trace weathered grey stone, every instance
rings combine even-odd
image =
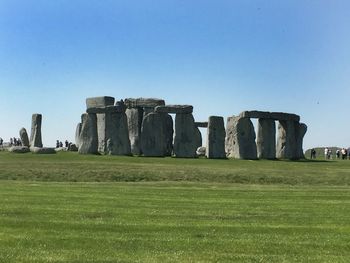
[[[98,144],[98,150],[101,154],[122,155],[130,155],[131,153],[130,143],[128,131],[128,127],[127,118],[125,113],[115,112],[108,112],[110,113],[97,114],[97,122]],[[107,143],[109,140],[109,144]]]
[[[33,153],[38,154],[54,154],[56,153],[55,148],[43,147],[30,147],[30,151]]]
[[[131,153],[134,155],[141,155],[141,131],[143,115],[143,109],[141,108],[128,108],[127,110],[126,108],[126,112],[128,127],[129,137],[131,148]]]
[[[227,121],[226,134],[225,148],[226,148],[227,157],[230,157],[240,159],[257,159],[257,152],[255,140],[256,136],[255,134],[254,127],[250,119],[248,118],[237,117],[233,116],[234,117],[228,117]]]
[[[260,118],[258,121],[257,147],[257,150],[258,158],[265,159],[275,159],[276,157],[276,129],[275,120],[271,119],[264,119]]]
[[[68,151],[68,148],[66,147],[57,147],[59,148],[54,148],[56,152],[64,152]]]
[[[23,146],[29,147],[30,145],[28,136],[27,132],[25,128],[21,128],[21,130],[19,132],[20,138],[22,143],[22,147]]]
[[[80,144],[80,136],[82,127],[82,123],[78,123],[76,128],[75,137],[75,143],[78,148],[79,148]]]
[[[141,150],[144,156],[155,156],[162,157],[167,155],[168,149],[168,142],[167,133],[166,129],[168,120],[168,115],[165,113],[148,113],[144,118],[142,123],[141,136]]]
[[[297,123],[296,126],[296,158],[299,159],[305,159],[303,148],[303,139],[307,131],[307,125],[303,123]]]
[[[86,103],[87,109],[94,108],[105,107],[109,106],[113,106],[115,101],[115,98],[113,97],[106,96],[103,96],[99,97],[94,97],[88,98],[86,99]]]
[[[154,109],[157,106],[161,105],[165,105],[165,101],[163,99],[151,98],[126,98],[124,101],[126,107],[129,108],[135,108],[139,107],[144,108],[150,108]]]
[[[175,121],[175,126],[174,147],[173,151],[175,157],[180,157],[191,158],[196,157],[196,151],[198,147],[202,145],[202,141],[201,134],[199,130],[194,123],[194,119],[192,114],[176,114]]]
[[[296,156],[296,125],[299,125],[299,122],[291,121],[279,121],[278,129],[278,133],[276,149],[276,157],[282,159],[297,159]]]
[[[225,147],[225,132],[224,121],[223,117],[217,116],[210,116],[208,121],[207,138],[206,157],[212,159],[221,159],[226,158]]]
[[[279,112],[275,112],[255,111],[244,111],[240,113],[239,117],[244,118],[253,118],[270,119],[279,120],[284,121],[282,120],[289,121],[299,121],[301,117],[295,114],[285,113]]]
[[[208,126],[208,122],[195,122],[195,126],[199,128],[207,128]]]
[[[155,107],[155,112],[164,113],[170,113],[177,114],[181,113],[185,114],[188,113],[192,113],[193,111],[193,106],[189,105],[162,105],[164,106],[159,106]]]
[[[26,153],[30,152],[29,147],[25,146],[13,146],[9,148],[8,147],[8,151],[14,153]]]
[[[114,112],[121,113],[125,112],[126,108],[122,106],[118,105],[110,105],[112,106],[100,107],[92,107],[87,109],[86,112],[89,113],[93,113],[97,114],[104,113],[110,113]]]
[[[68,147],[68,151],[77,152],[78,150],[78,148],[76,144],[72,144]]]
[[[166,150],[165,155],[167,156],[171,156],[173,151],[173,135],[174,131],[173,124],[173,120],[171,116],[172,115],[166,114],[164,126],[165,136],[166,146]]]
[[[196,152],[197,156],[205,156],[206,154],[206,147],[202,146],[201,146],[197,148]]]
[[[31,135],[30,138],[30,147],[41,147],[43,146],[42,142],[41,129],[42,119],[42,115],[40,114],[33,114],[32,117]]]
[[[82,125],[80,135],[78,152],[81,154],[94,154],[98,153],[98,145],[97,124],[97,118],[96,114],[92,114],[84,113],[81,118],[82,118]]]

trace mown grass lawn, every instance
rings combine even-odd
[[[349,262],[350,256],[350,161],[326,162],[309,162],[210,160],[201,159],[195,160],[160,158],[138,158],[95,156],[80,156],[70,153],[47,156],[41,156],[29,154],[19,155],[0,153],[0,222],[0,262]],[[124,173],[130,182],[109,182],[123,180]]]

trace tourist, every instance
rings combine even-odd
[[[14,145],[13,144],[13,138],[10,138],[10,146]]]
[[[3,140],[0,136],[0,145],[2,148],[3,144]]]
[[[311,159],[316,159],[316,151],[313,147],[311,150]]]
[[[59,148],[59,140],[56,140],[56,148]]]
[[[340,157],[340,150],[338,148],[336,151],[336,158],[339,159]]]
[[[65,147],[68,148],[69,144],[68,140],[65,140]]]
[[[63,147],[63,144],[61,140],[59,143],[59,147],[63,148],[61,147]]]
[[[346,160],[347,154],[347,152],[345,148],[342,148],[341,152],[342,156],[343,161],[345,158]]]
[[[328,159],[333,159],[332,152],[332,151],[330,148],[328,151]]]
[[[327,147],[324,149],[324,153],[325,159],[328,159],[329,151]]]

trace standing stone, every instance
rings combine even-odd
[[[166,113],[148,113],[144,118],[142,123],[141,136],[141,150],[144,156],[148,156],[161,157],[166,156],[167,152],[167,133],[165,129],[168,117]]]
[[[82,118],[82,124],[79,142],[79,147],[78,152],[81,154],[94,154],[98,153],[98,146],[97,125],[97,119],[96,114],[92,114],[84,113],[81,118]]]
[[[307,131],[307,125],[303,123],[298,123],[296,126],[296,141],[297,139],[296,147],[297,147],[296,151],[297,159],[305,159],[305,158],[303,150],[303,139]]]
[[[29,147],[30,145],[28,136],[27,132],[25,128],[22,128],[19,133],[20,134],[20,138],[22,143],[22,147],[23,146]]]
[[[126,113],[128,126],[129,138],[131,146],[131,153],[134,155],[141,155],[141,131],[143,115],[143,111],[142,108],[130,108],[126,109]]]
[[[225,145],[227,156],[228,157],[240,159],[257,159],[257,150],[255,140],[256,137],[253,124],[249,118],[243,118],[238,116],[238,117],[233,116],[228,118],[227,121],[226,136]]]
[[[30,138],[30,147],[43,147],[42,140],[41,132],[42,116],[41,114],[33,114],[32,117],[31,135]]]
[[[130,143],[128,131],[127,118],[125,112],[108,112],[106,113],[101,113],[97,114],[97,123],[98,145],[98,152],[102,154],[123,155],[131,155]],[[107,143],[109,139],[109,146]]]
[[[276,157],[276,129],[275,120],[271,119],[267,119],[261,118],[258,121],[257,147],[257,150],[258,158],[265,159],[275,159]]]
[[[207,136],[207,141],[206,154],[207,158],[214,159],[214,158],[221,159],[226,158],[225,147],[225,132],[224,121],[223,117],[215,116],[210,116],[209,119],[208,123]]]
[[[173,125],[173,120],[171,116],[172,115],[166,114],[164,125],[165,136],[166,144],[166,151],[165,155],[167,156],[171,156],[173,151],[173,132],[174,134]]]
[[[191,158],[196,157],[196,151],[198,147],[202,144],[201,138],[201,134],[199,130],[195,125],[194,119],[192,114],[176,114],[175,121],[175,126],[174,149],[174,157],[185,157]]]
[[[75,143],[78,148],[79,148],[80,142],[80,135],[82,127],[82,123],[78,123],[76,128],[75,137]]]
[[[278,127],[278,134],[276,150],[276,157],[282,159],[296,159],[296,125],[299,125],[299,122],[294,121],[290,120],[285,121],[280,119]]]

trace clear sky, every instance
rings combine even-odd
[[[129,97],[162,97],[170,104],[193,104],[196,121],[205,121],[209,115],[232,116],[246,110],[284,111],[299,114],[308,127],[304,142],[304,149],[315,146],[350,146],[350,121],[349,116],[350,102],[350,0],[262,0],[144,0],[136,1],[100,0],[0,0],[0,137],[8,141],[9,137],[18,136],[19,128],[25,127],[30,131],[31,113],[43,113],[42,135],[45,146],[53,146],[56,139],[73,141],[76,125],[85,109],[85,97],[109,95],[119,99]]]

